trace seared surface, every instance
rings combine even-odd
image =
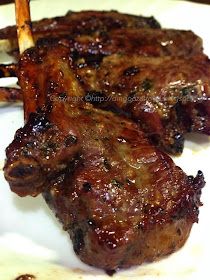
[[[188,56],[201,53],[203,49],[201,38],[190,31],[177,30],[171,29],[163,29],[139,28],[130,27],[128,28],[119,28],[101,32],[100,30],[92,34],[81,35],[69,33],[68,36],[59,36],[59,34],[49,37],[45,37],[38,40],[37,44],[41,45],[53,42],[63,42],[63,44],[67,44],[71,49],[80,54],[108,55],[117,53],[122,54],[134,54],[140,56],[166,56],[170,55],[179,56]]]
[[[154,39],[157,45],[152,44],[152,37],[154,33],[151,32],[148,41],[142,40],[143,43],[135,47],[136,40],[125,40],[124,45],[118,45],[118,38],[114,36],[111,44],[95,45],[89,42],[90,37],[82,37],[75,40],[64,38],[54,39],[50,41],[45,39],[38,43],[38,48],[56,47],[59,44],[67,47],[73,63],[73,69],[77,79],[84,91],[84,100],[91,103],[95,106],[114,111],[123,114],[136,121],[155,145],[168,152],[174,154],[179,154],[183,151],[184,143],[184,134],[187,132],[196,132],[210,135],[210,113],[209,109],[210,105],[209,100],[210,94],[209,89],[210,63],[208,57],[198,51],[192,55],[186,50],[185,56],[182,55],[184,49],[175,56],[176,50],[178,46],[171,46],[171,49],[163,48],[157,39]],[[155,51],[150,47],[155,45]],[[159,43],[160,48],[156,47]],[[144,29],[148,31],[151,29]],[[128,32],[125,37],[130,33]]]
[[[81,12],[68,12],[65,16],[42,20],[33,22],[33,32],[35,41],[42,38],[47,38],[50,40],[53,38],[68,38],[68,40],[76,40],[74,48],[87,51],[92,54],[99,51],[107,54],[119,52],[134,53],[141,55],[149,55],[153,56],[166,55],[188,55],[195,54],[202,51],[202,40],[191,31],[173,30],[168,30],[160,29],[160,24],[152,17],[137,16],[119,13],[115,11],[85,11]],[[14,51],[17,47],[16,28],[14,25],[0,30],[0,39],[8,39],[10,42],[11,51],[13,50],[15,55],[18,54]]]
[[[7,150],[7,161],[4,169],[5,175],[13,191],[22,196],[31,195],[35,196],[42,192],[47,202],[70,235],[73,242],[75,252],[86,263],[108,270],[139,264],[145,261],[152,261],[175,251],[184,244],[189,234],[192,224],[197,221],[201,189],[205,183],[201,172],[194,178],[188,176],[165,154],[158,150],[149,143],[144,134],[135,123],[121,116],[95,108],[90,104],[84,103],[83,99],[85,92],[79,81],[74,69],[73,61],[68,47],[58,45],[50,47],[36,48],[26,51],[21,58],[19,66],[19,81],[24,97],[25,117],[27,121],[26,125],[17,132],[14,140]]]
[[[126,113],[132,118],[138,122],[141,127],[154,144],[171,153],[177,154],[182,152],[184,144],[184,134],[187,132],[196,132],[210,135],[210,61],[205,55],[198,55],[190,57],[173,57],[169,56],[156,58],[148,57],[141,57],[134,55],[128,55],[118,54],[108,56],[98,60],[98,56],[91,56],[91,63],[89,63],[90,56],[75,56],[74,69],[78,79],[85,91],[85,100],[98,106],[108,109],[112,109]]]
[[[90,102],[107,110],[113,110],[121,113],[136,121],[155,145],[172,154],[181,154],[184,144],[184,133],[189,132],[196,132],[210,134],[209,111],[209,60],[202,52],[202,40],[191,31],[187,31],[160,29],[160,26],[154,18],[121,14],[115,11],[107,12],[86,11],[84,12],[69,12],[66,16],[50,19],[46,19],[33,23],[33,29],[38,48],[51,48],[61,44],[69,48],[69,52],[72,59],[77,80],[83,88],[85,100]],[[15,27],[9,27],[0,31],[0,38],[16,38]],[[0,67],[0,75],[16,75],[15,65]],[[34,109],[31,101],[27,99],[29,108],[24,111]]]
[[[76,76],[84,90],[84,99],[88,102],[107,110],[113,110],[125,114],[137,122],[155,145],[172,154],[179,154],[183,151],[184,143],[184,133],[189,132],[194,132],[210,134],[209,107],[209,78],[210,74],[208,58],[202,54],[202,44],[200,39],[190,32],[157,29],[155,32],[149,28],[143,29],[126,29],[124,33],[120,30],[114,30],[102,36],[92,36],[64,37],[39,40],[37,44],[38,48],[56,47],[59,43],[69,48],[69,54],[72,59]],[[2,74],[6,75],[17,70],[12,66],[1,67]],[[30,99],[27,106],[32,106]],[[163,43],[173,41],[173,44]],[[184,48],[179,48],[181,43]]]
[[[154,17],[150,17],[138,16],[126,14],[119,13],[116,11],[87,11],[75,12],[69,11],[65,16],[52,18],[48,18],[33,22],[32,30],[35,35],[39,36],[44,37],[49,34],[87,34],[91,34],[97,32],[106,32],[115,29],[129,27],[141,28],[144,27],[156,28],[160,28],[160,25]],[[10,26],[0,30],[0,39],[7,39],[16,37],[16,26]]]
[[[39,38],[56,36],[67,35],[78,35],[84,34],[88,35],[106,32],[114,29],[130,27],[137,28],[148,27],[156,29],[156,28],[160,28],[160,24],[153,17],[133,16],[135,15],[122,14],[115,11],[91,11],[73,12],[69,11],[65,16],[61,17],[57,17],[49,19],[44,19],[39,21],[33,22],[32,30],[33,32],[35,41]],[[18,47],[17,43],[16,26],[10,26],[0,30],[0,39],[9,39],[12,49],[14,49]]]
[[[172,154],[180,154],[184,146],[184,133],[189,132],[210,133],[209,112],[209,60],[202,52],[202,40],[191,31],[185,31],[161,29],[157,21],[153,18],[123,14],[114,11],[108,12],[85,11],[83,12],[69,12],[66,16],[50,19],[45,19],[34,23],[33,28],[38,48],[46,48],[61,44],[69,48],[74,65],[74,69],[78,79],[85,92],[85,99],[107,110],[113,110],[125,114],[137,122],[156,146]],[[10,66],[0,67],[0,76],[16,75],[15,64]],[[0,31],[0,38],[15,37],[15,27],[9,27]],[[100,102],[97,102],[98,97]]]

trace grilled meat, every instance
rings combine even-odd
[[[155,35],[150,28],[146,28],[138,35],[138,30],[128,29],[122,35],[118,29],[110,32],[108,41],[105,35],[98,38],[87,36],[79,36],[78,38],[64,37],[39,40],[37,44],[38,48],[53,47],[60,43],[68,47],[74,64],[74,70],[85,92],[84,99],[108,110],[113,110],[123,113],[139,123],[142,128],[155,145],[172,154],[179,154],[183,151],[184,143],[184,133],[189,132],[196,132],[210,134],[209,113],[209,95],[208,91],[209,79],[209,60],[202,52],[201,41],[195,38],[193,48],[187,39],[183,48],[179,52],[179,43],[185,39],[184,32],[167,30],[156,30]],[[10,69],[15,73],[15,65],[5,66],[6,75]],[[171,39],[174,43],[163,46],[163,37],[168,43]],[[186,36],[190,37],[194,33],[186,32]],[[122,41],[122,36],[127,39]],[[17,99],[22,97],[17,95]]]
[[[166,56],[191,56],[201,54],[203,49],[201,37],[196,36],[192,31],[181,31],[170,29],[157,29],[147,28],[120,28],[111,30],[108,32],[97,32],[99,33],[81,35],[69,33],[68,35],[64,35],[57,33],[52,36],[48,36],[38,39],[37,44],[39,47],[47,44],[63,42],[63,44],[67,44],[72,51],[80,55],[90,55],[107,56],[113,54],[124,54],[153,57]],[[0,65],[0,77],[16,76],[16,65],[13,63],[9,65]],[[16,53],[15,51],[15,56],[19,56]]]
[[[93,11],[73,12],[69,11],[65,16],[61,17],[57,17],[50,19],[44,19],[33,23],[32,31],[33,31],[35,41],[36,40],[45,37],[49,37],[61,35],[76,35],[76,36],[84,34],[88,35],[99,34],[104,32],[108,32],[114,29],[119,29],[128,27],[137,28],[147,28],[147,27],[155,29],[160,27],[160,25],[155,18],[149,17],[137,16],[119,13],[115,11],[107,11],[109,12],[101,11]],[[9,40],[10,44],[10,50],[13,50],[18,47],[17,43],[16,26],[10,26],[0,30],[0,40],[5,39]]]
[[[90,104],[84,102],[85,91],[78,79],[69,47],[59,43],[57,46],[51,45],[29,49],[21,57],[18,73],[20,86],[23,93],[26,125],[17,132],[14,140],[7,149],[7,160],[4,168],[5,176],[10,185],[12,190],[21,196],[30,195],[35,196],[42,192],[46,201],[63,225],[64,229],[68,231],[73,242],[75,253],[86,263],[108,270],[114,270],[118,268],[124,268],[147,261],[152,261],[175,251],[185,243],[193,223],[197,221],[201,190],[204,184],[204,179],[201,171],[195,178],[185,174],[168,156],[151,145],[137,124],[123,117],[107,111],[95,108]]]
[[[156,48],[159,53],[159,57],[148,57],[144,54],[151,52],[151,48],[147,47],[143,48],[144,56],[138,56],[138,48],[131,48],[123,46],[124,53],[113,45],[106,45],[109,50],[100,46],[90,48],[89,41],[81,37],[82,43],[80,41],[64,39],[42,40],[37,44],[38,48],[56,47],[57,44],[61,44],[69,48],[70,55],[73,62],[73,70],[78,80],[84,91],[84,100],[106,110],[111,110],[124,115],[136,121],[155,145],[168,152],[174,154],[178,154],[182,153],[184,145],[184,134],[187,132],[196,132],[210,135],[209,88],[210,63],[208,57],[201,53],[187,56],[164,56],[164,51],[160,49]],[[136,44],[129,40],[131,46]]]
[[[46,38],[60,38],[65,37],[77,40],[74,47],[82,49],[92,53],[100,51],[107,54],[119,52],[134,53],[141,55],[150,55],[154,56],[165,55],[188,55],[195,54],[202,51],[202,40],[191,31],[165,30],[160,28],[160,24],[152,17],[135,16],[126,14],[121,14],[114,11],[109,12],[89,11],[81,12],[68,12],[66,16],[49,19],[44,19],[39,21],[33,22],[33,31],[35,40]],[[9,40],[10,44],[10,51],[17,49],[16,28],[14,25],[0,30],[0,40]]]
[[[22,95],[20,90],[16,88],[4,88],[0,87],[0,102],[13,102],[22,101]]]
[[[115,54],[103,58],[96,56],[72,56],[74,61],[74,71],[85,92],[85,100],[95,105],[109,110],[110,109],[126,114],[131,118],[138,122],[141,127],[152,141],[156,145],[168,152],[174,154],[178,154],[182,152],[184,144],[184,134],[187,132],[196,132],[210,135],[210,92],[209,88],[210,84],[210,60],[204,55],[198,55],[191,57],[174,57],[168,56],[159,58],[132,56],[119,54]]]
[[[62,44],[68,47],[71,53],[75,72],[85,92],[84,100],[89,101],[97,99],[101,102],[93,101],[94,105],[98,105],[104,109],[117,111],[137,121],[155,145],[172,154],[181,154],[184,144],[184,134],[191,131],[209,134],[209,109],[208,90],[209,62],[207,57],[202,54],[202,40],[190,31],[182,31],[161,29],[155,19],[128,15],[115,12],[101,12],[85,11],[87,12],[69,13],[63,17],[42,20],[33,24],[33,30],[36,35],[37,47],[42,48]],[[15,27],[9,27],[0,31],[0,38],[15,38]],[[16,75],[15,65],[0,67],[1,75]]]
[[[160,28],[160,25],[154,17],[150,17],[138,16],[120,13],[116,11],[87,11],[75,12],[69,11],[65,16],[43,19],[38,21],[34,21],[32,25],[32,31],[35,37],[38,33],[38,37],[46,37],[46,35],[65,34],[92,34],[96,32],[106,32],[115,29],[130,27],[138,28],[147,27],[155,29]],[[5,28],[1,29],[0,35],[0,39],[12,39],[16,38],[16,26],[10,26]]]
[[[62,41],[67,43],[71,49],[80,54],[109,55],[118,53],[121,54],[134,54],[140,56],[167,56],[171,55],[176,56],[192,56],[203,52],[202,39],[190,31],[167,29],[138,28],[121,28],[111,30],[108,32],[100,32],[89,35],[75,35],[71,34],[64,36],[45,37],[38,40],[36,44],[42,45],[52,41],[57,42]]]
[[[69,12],[66,16],[52,19],[46,19],[34,23],[33,30],[38,40],[37,45],[41,47],[61,43],[69,47],[76,65],[75,69],[88,97],[98,97],[101,101],[104,97],[110,101],[103,103],[103,108],[116,110],[125,113],[140,124],[154,144],[173,154],[181,154],[184,144],[184,133],[192,131],[209,134],[208,91],[208,60],[202,53],[202,40],[192,32],[188,31],[167,30],[161,29],[155,19],[128,15],[115,12],[99,12],[87,11],[76,13]],[[9,27],[0,31],[0,38],[6,38],[6,33],[10,38],[15,38],[15,27]],[[16,75],[15,64],[10,66],[1,67],[1,73],[7,75]],[[145,55],[149,58],[141,58]],[[152,90],[150,87],[154,83]]]

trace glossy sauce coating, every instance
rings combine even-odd
[[[67,35],[71,35],[94,34],[100,32],[105,32],[114,29],[129,27],[140,28],[145,28],[150,27],[156,29],[160,27],[160,25],[154,17],[134,16],[135,15],[123,14],[119,13],[116,11],[91,11],[73,12],[69,11],[65,16],[61,17],[57,17],[33,22],[32,29],[35,41],[40,38],[47,37]],[[0,30],[0,39],[8,39],[10,43],[11,49],[6,51],[11,51],[18,48],[17,41],[16,26],[10,26]]]
[[[42,192],[46,201],[63,225],[64,229],[69,232],[76,253],[84,262],[110,271],[122,267],[127,267],[147,261],[152,261],[175,251],[185,243],[193,223],[197,221],[201,190],[205,183],[202,172],[198,173],[196,177],[188,177],[168,156],[151,145],[138,125],[122,116],[96,108],[83,101],[85,93],[74,71],[74,66],[69,48],[62,45],[48,46],[31,49],[24,53],[19,64],[19,81],[24,97],[24,104],[26,125],[17,132],[14,140],[7,149],[7,160],[4,168],[5,176],[9,183],[12,190],[21,196],[30,195],[35,196]]]
[[[88,59],[84,56],[75,58],[74,68],[79,81],[85,92],[85,99],[96,106],[108,110],[112,109],[128,116],[138,122],[141,127],[152,141],[156,145],[169,152],[174,154],[178,154],[182,152],[184,144],[184,134],[187,132],[196,132],[210,135],[210,94],[209,87],[210,65],[209,59],[205,55],[201,54],[190,57],[174,57],[170,56],[160,57],[142,57],[134,54],[133,56],[118,54],[114,54],[103,58],[97,65],[88,63]]]

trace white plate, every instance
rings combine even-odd
[[[13,280],[20,274],[34,274],[38,280],[97,279],[111,279],[101,271],[82,264],[73,253],[71,243],[66,233],[62,231],[61,227],[43,201],[42,197],[32,198],[20,198],[10,192],[9,187],[4,179],[2,170],[0,173],[0,280]],[[208,162],[210,155],[210,144],[209,137],[199,135],[191,137],[186,143],[183,155],[175,160],[188,174],[195,175],[199,168],[204,172],[207,184],[203,191],[202,200],[204,204],[200,212],[200,222],[194,226],[189,239],[184,247],[179,251],[161,261],[117,273],[113,279],[137,279],[148,280],[157,279],[197,279],[209,279],[209,270],[210,244],[209,240],[210,232],[209,222],[210,202],[209,188],[210,176]],[[56,1],[39,0],[41,1],[32,1],[31,8],[33,19],[58,15],[63,15],[67,10],[96,9],[116,9],[123,12],[147,15],[154,15],[164,27],[191,29],[201,36],[204,41],[205,52],[210,55],[210,6],[197,4],[181,1],[158,1],[122,0],[90,1],[84,0],[70,1],[66,0]],[[21,106],[11,107],[0,107],[0,169],[2,168],[5,156],[4,151],[13,138],[15,132],[23,123],[23,114]],[[10,5],[0,6],[0,28],[9,24],[14,24],[14,6]],[[14,80],[1,79],[0,85],[13,84]],[[1,54],[0,56],[1,62],[8,62],[8,58]]]

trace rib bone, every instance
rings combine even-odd
[[[29,1],[27,0],[15,0],[16,18],[17,30],[18,38],[19,50],[21,55],[25,50],[34,46],[34,42],[31,29],[31,21],[29,5]]]

